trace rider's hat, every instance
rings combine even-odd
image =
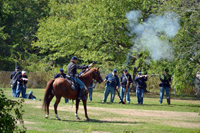
[[[77,60],[79,59],[75,56],[74,56],[70,59],[73,60]]]

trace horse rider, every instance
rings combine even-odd
[[[162,103],[164,92],[164,90],[166,90],[166,94],[167,100],[168,105],[170,105],[169,88],[170,90],[171,77],[168,73],[169,71],[170,70],[166,69],[164,71],[164,75],[163,73],[160,77],[161,82],[160,85],[160,101],[159,101],[161,105]]]
[[[60,68],[59,71],[59,73],[54,76],[54,80],[55,79],[60,77],[61,78],[67,78],[65,73],[64,72],[63,68]],[[68,103],[68,99],[65,98],[65,103]]]
[[[130,100],[129,89],[130,83],[132,83],[132,79],[130,74],[128,73],[127,69],[124,69],[123,73],[120,78],[121,80],[121,85],[120,96],[122,100],[124,96],[125,91],[126,93],[126,100],[128,104],[130,104]],[[119,99],[120,100],[119,103],[121,103],[123,102]],[[126,89],[128,83],[128,87],[126,91]]]
[[[109,94],[110,91],[111,93],[111,98],[110,103],[113,103],[115,95],[115,89],[118,89],[120,84],[119,83],[119,79],[117,75],[115,74],[117,74],[117,70],[115,68],[112,73],[110,73],[104,78],[104,82],[106,82],[106,86],[105,88],[104,95],[102,103],[105,103],[107,98]]]
[[[143,104],[143,100],[145,85],[146,80],[147,82],[147,75],[142,75],[142,73],[140,72],[138,72],[138,76],[135,77],[135,81],[137,82],[136,91],[137,100],[137,104]]]
[[[84,94],[83,96],[83,90],[85,87],[86,91],[88,89],[86,88],[84,83],[79,79],[77,73],[77,69],[85,69],[90,67],[94,64],[92,63],[89,65],[85,66],[81,66],[77,65],[78,59],[75,55],[74,57],[72,57],[70,62],[67,66],[67,73],[71,78],[72,80],[80,85],[80,89],[78,98],[79,100],[83,99],[84,101],[86,98]]]

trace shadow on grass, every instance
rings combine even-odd
[[[140,122],[132,121],[134,122],[127,121],[123,121],[109,120],[111,121],[104,120],[90,119],[88,122],[85,118],[85,120],[83,119],[81,120],[61,120],[59,121],[68,122],[86,122],[91,123],[89,122],[96,123],[106,123],[121,124],[129,124],[133,125],[134,123],[134,125],[139,124],[147,124],[144,122]],[[53,119],[49,119],[52,120],[58,121],[59,120]]]

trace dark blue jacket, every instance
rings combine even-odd
[[[26,82],[28,81],[24,80],[21,79],[20,81],[20,85],[26,84],[25,85],[28,83]],[[26,75],[22,75],[22,77],[20,78],[28,78],[28,76]]]
[[[123,73],[121,76],[121,86],[125,88],[127,84],[127,80],[129,80],[129,87],[131,82],[132,84],[132,79],[130,74],[129,73],[126,75]]]
[[[117,85],[119,88],[119,79],[117,75],[112,75],[114,74],[110,73],[103,79],[105,80],[106,78],[107,81],[106,86],[116,87]]]
[[[20,81],[22,77],[22,73],[20,71],[14,71],[11,73],[11,75],[10,75],[10,79],[12,79],[15,76],[16,73],[18,74],[16,76],[15,78],[17,78],[17,81]],[[18,72],[18,73],[17,72]]]
[[[135,80],[137,84],[136,88],[137,90],[140,89],[145,89],[145,81],[147,81],[147,77],[141,77],[137,76],[136,75]]]
[[[66,74],[64,72],[62,75],[59,73],[55,75],[54,78],[54,79],[57,78],[61,77],[62,78],[66,78]]]
[[[160,78],[161,82],[162,82],[161,87],[170,87],[170,83],[168,82],[171,82],[171,77],[168,73],[167,75],[163,74],[162,74]]]

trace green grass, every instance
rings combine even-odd
[[[55,100],[55,96],[50,105],[50,115],[48,119],[45,119],[45,112],[41,108],[45,89],[27,89],[27,93],[32,90],[37,99],[36,101],[27,99],[26,98],[23,104],[23,108],[25,111],[23,117],[25,124],[28,133],[43,133],[70,132],[68,133],[76,132],[78,133],[83,132],[106,133],[110,132],[113,133],[117,133],[146,132],[150,133],[155,132],[200,132],[200,98],[196,98],[191,96],[177,97],[171,95],[171,105],[167,105],[166,98],[165,96],[163,100],[163,104],[159,105],[159,94],[148,93],[144,95],[144,105],[137,105],[135,93],[131,93],[131,104],[118,104],[119,100],[118,96],[116,94],[114,103],[110,105],[110,94],[107,99],[107,103],[102,104],[103,95],[104,89],[94,89],[92,102],[87,102],[88,110],[88,114],[91,121],[86,121],[82,104],[82,102],[80,103],[79,114],[80,120],[75,120],[75,103],[69,102],[69,104],[65,104],[63,97],[58,107],[58,114],[61,119],[60,121],[56,120],[53,107]],[[5,95],[10,99],[19,99],[12,97],[11,89],[4,89]]]

